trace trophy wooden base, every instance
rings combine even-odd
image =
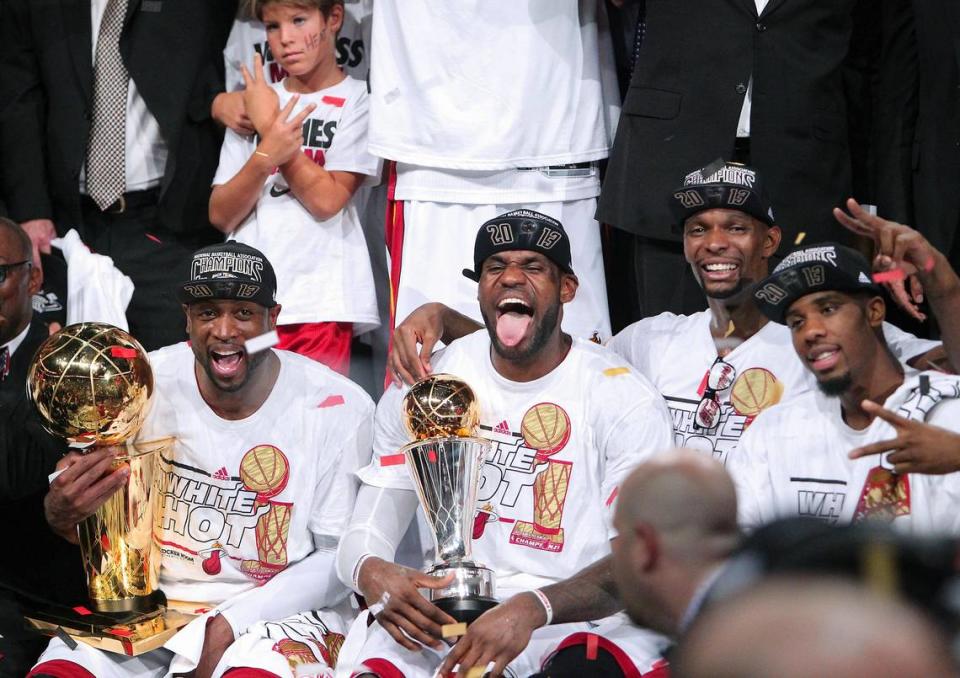
[[[102,613],[79,606],[74,608],[52,607],[31,611],[26,616],[27,621],[35,628],[48,635],[59,637],[70,646],[80,642],[98,649],[128,656],[137,656],[160,647],[206,608],[197,608],[197,604],[189,604],[172,601],[168,604],[160,593],[161,606],[144,613]]]
[[[459,622],[470,624],[486,611],[497,605],[498,601],[493,599],[483,598],[444,598],[432,601],[436,606]]]

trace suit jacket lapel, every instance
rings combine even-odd
[[[125,20],[125,26],[129,26],[132,20],[136,13],[140,9],[141,0],[128,0],[128,4],[127,9]]]
[[[64,23],[67,28],[69,51],[79,82],[88,102],[92,95],[93,73],[91,10],[91,0],[61,0],[61,5]]]

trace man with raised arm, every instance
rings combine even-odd
[[[804,515],[834,524],[848,524],[870,519],[892,522],[896,528],[920,534],[960,533],[956,507],[960,497],[960,476],[901,473],[886,457],[849,459],[851,450],[889,439],[894,429],[870,404],[877,403],[906,420],[928,423],[960,433],[960,377],[936,372],[920,372],[904,366],[892,353],[882,331],[886,307],[866,259],[850,248],[830,243],[797,250],[788,255],[754,293],[759,308],[767,317],[789,329],[797,356],[815,379],[818,388],[763,414],[743,437],[737,454],[731,457],[730,469],[738,488],[741,525],[750,529],[782,517]]]
[[[789,331],[770,321],[758,309],[751,294],[756,283],[768,274],[770,261],[782,238],[760,174],[750,167],[719,161],[688,174],[669,199],[677,226],[682,230],[685,255],[707,298],[709,309],[688,316],[665,313],[635,322],[612,338],[608,345],[657,387],[671,410],[676,445],[704,450],[724,462],[754,418],[765,409],[815,388],[813,378],[791,354]],[[846,226],[873,237],[886,266],[897,265],[920,276],[937,319],[943,318],[944,345],[953,364],[960,364],[960,284],[945,258],[910,228],[869,215],[853,201],[848,202],[852,217],[837,210],[837,218]],[[430,352],[438,339],[447,341],[470,331],[471,321],[442,306],[424,305],[396,330],[391,366],[400,380],[420,378],[432,369]],[[883,327],[892,351],[901,361],[922,365],[943,355],[943,349],[934,342],[918,339],[887,323]],[[909,303],[900,281],[894,281],[903,303]]]

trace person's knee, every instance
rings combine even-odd
[[[67,660],[48,660],[40,663],[35,666],[27,676],[27,678],[96,678],[93,674],[78,664]]]

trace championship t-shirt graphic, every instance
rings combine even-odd
[[[290,475],[289,461],[280,449],[272,445],[258,445],[243,454],[236,475],[230,475],[225,467],[212,474],[168,459],[162,460],[167,478],[160,526],[167,537],[162,543],[165,555],[187,559],[192,555],[201,558],[202,571],[212,577],[222,573],[222,558],[230,558],[237,562],[241,572],[256,581],[265,582],[287,566],[287,542],[293,503],[273,500],[287,485]],[[188,536],[193,542],[210,542],[210,547],[197,552],[175,541],[176,535]],[[251,551],[251,544],[255,549],[256,557],[243,557],[237,553]]]
[[[556,403],[543,402],[532,406],[523,414],[519,432],[512,432],[506,420],[494,427],[480,425],[484,437],[491,441],[490,456],[484,466],[478,493],[478,509],[475,515],[473,537],[479,540],[483,535],[487,523],[496,520],[512,524],[509,543],[552,552],[562,551],[564,542],[563,512],[574,462],[550,458],[564,449],[570,438],[571,424],[569,414]],[[533,513],[525,520],[519,519],[503,508],[514,507],[520,491],[533,492]],[[499,516],[495,505],[501,507]]]

